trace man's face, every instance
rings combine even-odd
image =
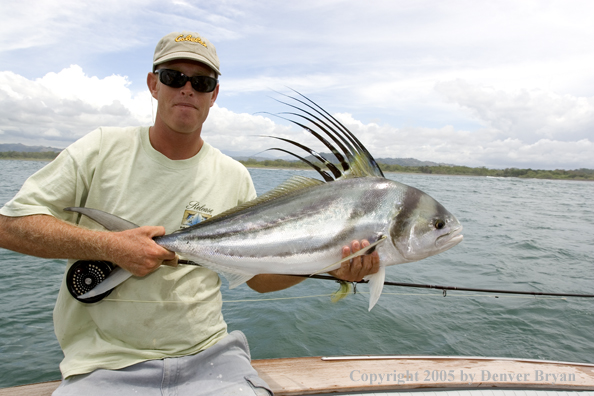
[[[152,95],[158,102],[157,119],[155,124],[162,123],[169,129],[174,132],[188,134],[201,131],[202,126],[208,116],[209,110],[215,102],[219,88],[218,84],[213,92],[206,93],[194,91],[189,80],[182,88],[172,88],[160,82],[157,74],[149,73],[147,82]],[[201,75],[216,77],[214,71],[209,67],[201,63],[188,60],[177,60],[158,65],[158,69],[170,69],[179,71],[190,77]]]

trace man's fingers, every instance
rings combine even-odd
[[[340,269],[329,272],[334,276],[347,281],[360,281],[367,275],[378,272],[379,268],[379,254],[375,251],[370,254],[365,254],[346,261],[342,261]],[[355,240],[351,242],[351,246],[344,246],[342,250],[342,258],[346,258],[350,255],[370,246],[369,241],[365,240],[359,241]]]
[[[147,231],[147,233],[151,238],[165,235],[166,231],[164,227],[162,226],[147,226],[145,227],[140,227]]]
[[[372,267],[371,259],[369,255],[364,254],[357,257],[354,263],[353,272],[355,276],[357,281],[363,280],[361,279],[368,274]],[[366,240],[362,240],[361,242],[357,241],[353,241],[352,248],[359,251],[369,246],[371,244]]]
[[[176,267],[178,266],[179,256],[178,257],[176,253],[175,256],[173,259],[169,260],[164,260],[162,264],[162,265],[166,265],[174,267]]]
[[[374,274],[378,272],[380,267],[380,262],[379,253],[376,251],[375,251],[370,255],[372,266],[370,272],[370,274]]]
[[[347,257],[351,254],[351,251],[349,247],[348,246],[344,246],[342,250],[342,258],[346,258]],[[348,262],[349,261],[344,261],[343,264]]]
[[[379,259],[377,252],[370,253],[372,254],[366,253],[365,255],[361,256],[362,260],[362,271],[365,272],[365,275],[372,273],[374,273],[378,271],[373,272],[374,260],[374,254]],[[370,245],[369,241],[365,240],[364,239],[361,243],[362,249],[366,248]],[[379,261],[378,263],[378,270],[379,268]]]

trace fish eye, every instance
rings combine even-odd
[[[436,221],[435,219],[434,225],[436,229],[443,229],[445,226],[445,221],[444,221],[441,219],[437,219]]]

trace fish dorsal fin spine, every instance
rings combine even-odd
[[[341,176],[340,179],[346,178],[350,178],[372,176],[380,176],[376,172],[374,167],[363,153],[358,153],[353,156],[350,165],[350,169]],[[383,177],[382,173],[381,177]]]
[[[275,199],[306,188],[317,186],[324,184],[324,182],[316,179],[302,176],[293,176],[273,189],[255,199],[239,205],[233,208],[216,215],[197,224],[194,227],[220,220],[241,211],[271,200]]]
[[[291,112],[280,113],[301,118],[309,122],[312,126],[310,127],[300,122],[290,118],[281,117],[304,129],[329,148],[342,168],[342,171],[334,164],[310,148],[300,143],[284,138],[274,137],[307,152],[322,163],[332,174],[331,176],[319,166],[295,154],[281,148],[273,147],[269,150],[276,150],[291,154],[306,163],[319,173],[327,181],[360,177],[384,177],[383,173],[375,160],[361,142],[341,123],[333,116],[307,97],[294,90],[293,91],[303,99],[287,95],[283,95],[297,102],[304,107],[281,101],[280,102],[299,111],[299,113]],[[323,137],[325,134],[330,140]],[[344,155],[340,154],[341,150]]]

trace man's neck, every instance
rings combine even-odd
[[[172,160],[181,160],[188,159],[196,155],[201,149],[204,143],[201,137],[201,131],[199,130],[193,133],[181,133],[173,131],[156,121],[155,125],[150,128],[149,133],[150,142],[154,149]]]

